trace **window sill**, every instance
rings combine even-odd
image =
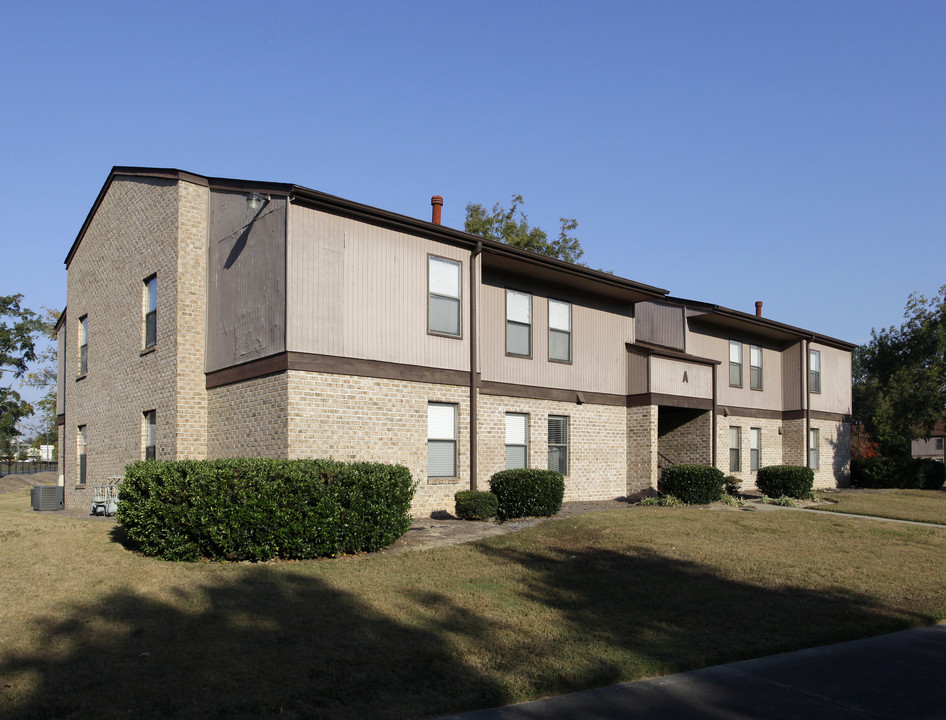
[[[454,485],[459,484],[460,480],[456,477],[427,477],[427,485]]]
[[[143,356],[151,354],[155,352],[156,350],[156,346],[152,346],[147,348],[146,348],[140,352],[140,356]]]

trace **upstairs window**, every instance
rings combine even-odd
[[[732,425],[729,429],[730,443],[729,441],[730,463],[730,472],[741,472],[741,428]]]
[[[461,307],[461,263],[437,257],[430,256],[428,263],[429,303],[428,304],[428,329],[430,333],[455,337],[460,337],[461,333],[460,311]]]
[[[820,466],[820,456],[819,452],[820,440],[820,430],[817,428],[811,428],[809,432],[808,467],[814,470],[819,470]]]
[[[821,353],[817,350],[809,350],[809,388],[811,393],[821,393]]]
[[[144,413],[144,419],[145,443],[144,454],[146,460],[154,460],[156,457],[156,436],[157,432],[156,423],[156,410],[149,410]]]
[[[733,387],[742,387],[742,372],[743,352],[742,343],[731,340],[729,344],[729,356],[730,360],[729,371],[729,384]]]
[[[754,472],[759,470],[760,466],[761,442],[761,428],[750,428],[750,470]]]
[[[549,360],[556,362],[570,363],[572,358],[571,328],[572,322],[572,303],[549,299]]]
[[[456,405],[444,403],[428,403],[428,442],[427,473],[428,477],[439,478],[443,477],[452,478],[457,477],[457,438]]]
[[[940,451],[944,450],[944,439],[942,438],[936,438],[935,441],[935,450]]]
[[[87,374],[87,364],[89,323],[87,315],[79,318],[79,375],[83,376]]]
[[[750,345],[750,388],[753,390],[763,390],[762,356],[762,350],[760,346],[754,345]]]
[[[515,469],[528,467],[528,414],[508,413],[505,416],[505,469]]]
[[[568,417],[550,415],[548,419],[548,469],[560,473],[564,476],[568,474]]]
[[[145,349],[153,348],[156,344],[156,333],[157,327],[156,322],[157,300],[157,280],[156,276],[152,276],[144,281],[144,291],[145,297],[144,332],[145,340],[144,345]]]
[[[532,353],[531,343],[532,315],[532,296],[529,294],[507,289],[506,294],[506,355],[525,357],[531,357]]]

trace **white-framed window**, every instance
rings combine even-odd
[[[763,385],[762,348],[757,345],[750,345],[750,389],[755,390],[763,390]]]
[[[85,486],[87,481],[87,437],[85,424],[77,427],[77,449],[78,469],[79,473],[78,482],[79,486]]]
[[[144,421],[144,438],[145,442],[144,451],[145,460],[152,460],[156,458],[156,438],[157,434],[156,417],[156,410],[150,410],[143,413]]]
[[[812,393],[821,393],[821,354],[819,350],[809,349],[809,388]]]
[[[944,438],[936,438],[935,441],[935,450],[940,451],[944,450]]]
[[[548,420],[548,469],[559,472],[564,476],[568,476],[569,417],[565,416],[549,415]]]
[[[572,304],[564,301],[549,299],[549,360],[555,362],[570,363],[572,359],[572,349],[571,334],[572,324]]]
[[[88,364],[88,351],[89,321],[88,316],[84,314],[79,320],[79,375],[83,376],[87,374]]]
[[[742,378],[743,347],[741,342],[730,340],[729,345],[729,384],[733,387],[742,387],[743,383]]]
[[[145,307],[144,320],[144,345],[145,349],[151,348],[156,345],[157,333],[156,312],[157,314],[157,281],[156,274],[144,280]]]
[[[507,355],[523,357],[532,357],[532,295],[507,288],[506,295],[506,351]]]
[[[430,333],[455,337],[461,337],[461,262],[428,255],[428,282],[429,288],[428,311],[428,329]]]
[[[518,413],[505,413],[505,469],[528,468],[528,434],[529,418],[528,414]]]
[[[428,410],[427,476],[437,478],[446,477],[450,478],[457,477],[457,408],[456,404],[429,402]]]
[[[820,430],[817,428],[809,428],[808,466],[813,470],[820,470]]]
[[[750,428],[750,470],[754,472],[759,470],[760,466],[761,448],[761,440],[762,432],[761,428]]]
[[[741,428],[736,426],[730,426],[729,433],[730,472],[741,472]]]

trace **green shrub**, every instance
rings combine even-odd
[[[809,497],[813,486],[814,474],[812,468],[788,465],[779,465],[760,468],[757,474],[756,483],[759,490],[765,495],[776,498],[787,497],[799,499],[805,499]]]
[[[661,492],[674,497],[686,504],[706,504],[719,500],[722,494],[725,480],[722,471],[711,466],[690,464],[672,465],[664,469],[659,483]]]
[[[724,488],[725,494],[732,496],[738,495],[741,489],[741,480],[732,475],[729,475],[724,477]]]
[[[852,485],[863,488],[887,488],[940,490],[946,478],[946,464],[927,458],[900,458],[878,457],[853,462],[851,467]]]
[[[561,508],[564,492],[564,477],[556,471],[532,469],[514,469],[495,473],[490,479],[490,490],[498,499],[497,514],[500,520],[532,516],[551,516],[557,513]]]
[[[218,560],[266,560],[276,557],[299,559],[378,550],[399,538],[410,527],[410,507],[416,485],[406,467],[373,463],[344,463],[328,460],[283,460],[241,458],[209,461],[146,461],[129,465],[119,493],[118,519],[128,536],[146,554],[170,560],[194,561],[202,557]]]
[[[458,518],[464,520],[486,520],[497,516],[498,498],[494,493],[486,491],[458,491],[455,495],[455,513]]]

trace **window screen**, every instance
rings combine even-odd
[[[730,386],[737,387],[742,387],[742,344],[736,341],[730,341]]]
[[[507,290],[506,295],[506,354],[531,357],[531,329],[532,295],[512,290]]]
[[[817,428],[811,428],[809,431],[809,451],[808,449],[809,459],[808,466],[813,470],[818,470],[820,463],[819,451],[820,439],[820,430]]]
[[[754,345],[750,345],[750,388],[754,390],[763,390],[762,362],[762,351],[760,346]]]
[[[809,387],[811,392],[816,393],[821,393],[821,353],[817,350],[809,350]]]
[[[156,342],[156,321],[157,299],[157,278],[153,276],[145,281],[146,300],[145,327],[145,348],[149,348],[155,346]]]
[[[729,429],[730,437],[730,472],[737,472],[741,471],[741,429],[732,425]]]
[[[456,405],[441,403],[428,403],[428,477],[457,477],[456,458]]]
[[[548,421],[548,469],[559,472],[563,475],[568,475],[568,416],[549,416]]]
[[[750,471],[758,471],[760,466],[761,442],[761,428],[750,428]]]
[[[549,299],[549,360],[561,362],[571,362],[571,339],[572,307],[570,303]]]
[[[505,417],[505,469],[514,469],[528,467],[528,414],[507,413]]]
[[[461,286],[460,275],[461,263],[434,257],[430,257],[428,270],[429,288],[429,332],[454,336],[460,336],[461,329],[460,314],[460,290]]]

